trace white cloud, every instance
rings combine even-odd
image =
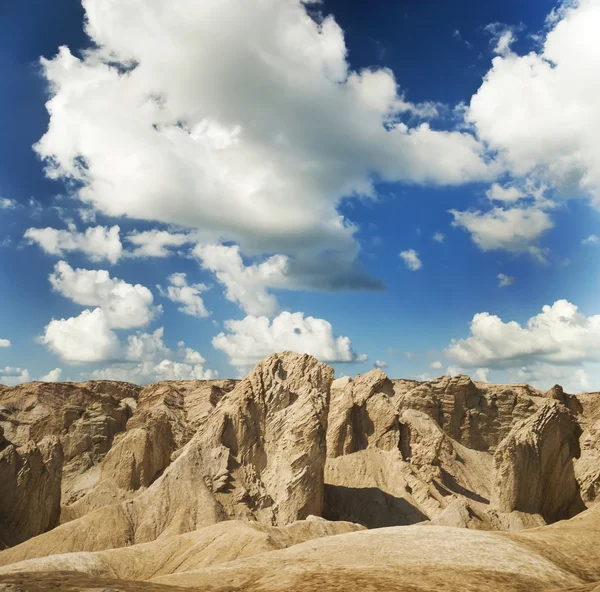
[[[142,384],[167,380],[210,380],[218,377],[218,372],[205,368],[206,360],[200,353],[190,348],[183,349],[184,343],[180,342],[180,351],[176,352],[169,349],[163,342],[164,328],[159,328],[151,334],[145,333],[129,336],[125,351],[126,362],[120,362],[106,368],[95,370],[92,374],[93,379],[106,379],[126,381]]]
[[[273,256],[259,264],[245,266],[238,246],[210,245],[198,245],[194,250],[194,255],[200,259],[204,268],[213,272],[218,280],[225,288],[225,295],[228,300],[238,304],[248,314],[256,316],[272,316],[278,312],[278,303],[276,297],[267,292],[267,288],[282,288],[291,286],[290,280],[287,276],[289,268],[287,257],[279,255]]]
[[[539,240],[543,234],[554,226],[550,216],[540,208],[534,206],[530,207],[505,209],[498,207],[484,213],[480,211],[471,212],[451,210],[450,212],[454,217],[453,226],[461,227],[470,233],[473,241],[483,251],[503,250],[514,253],[527,253],[541,261],[545,260],[544,251],[538,244]]]
[[[588,195],[600,206],[600,145],[597,140],[600,134],[600,112],[597,105],[597,98],[600,93],[600,47],[596,42],[597,32],[600,28],[600,3],[596,0],[580,0],[576,2],[564,2],[559,10],[553,12],[547,24],[547,33],[541,36],[542,45],[538,53],[532,51],[522,57],[509,51],[509,44],[498,44],[499,55],[493,59],[493,65],[478,91],[472,98],[466,113],[467,122],[473,125],[479,138],[496,152],[514,178],[520,179],[532,176],[544,181],[566,197]]]
[[[109,328],[127,329],[144,326],[148,324],[160,313],[160,309],[153,305],[153,296],[149,289],[139,284],[133,285],[119,279],[111,278],[107,270],[99,270],[73,269],[65,261],[60,261],[55,266],[54,271],[49,278],[54,290],[78,304],[85,306],[101,307]]]
[[[11,341],[8,339],[0,339],[0,348],[6,348],[11,347]]]
[[[453,340],[445,354],[455,362],[467,368],[480,367],[517,367],[537,362],[560,364],[579,364],[585,361],[600,361],[600,315],[587,317],[578,311],[576,306],[565,300],[559,300],[551,306],[544,306],[541,313],[529,319],[525,327],[514,321],[505,323],[497,316],[484,312],[475,315],[470,326],[471,336],[465,339]]]
[[[437,242],[439,243],[443,243],[445,240],[445,234],[444,234],[440,232],[436,232],[433,236],[432,239]]]
[[[378,368],[383,369],[387,367],[388,365],[385,361],[377,360],[374,362],[374,366]]]
[[[511,276],[509,276],[503,273],[500,273],[496,276],[498,280],[498,287],[502,288],[503,287],[507,287],[513,285],[515,282],[515,278]]]
[[[510,203],[515,202],[526,197],[527,195],[519,186],[515,185],[502,186],[495,182],[486,193],[486,195],[490,200]]]
[[[230,320],[225,322],[226,333],[220,333],[212,341],[214,348],[225,352],[229,357],[231,364],[238,367],[244,367],[252,365],[273,353],[289,350],[304,354],[310,354],[324,362],[347,362],[364,361],[367,356],[355,354],[349,337],[336,337],[333,333],[333,327],[327,320],[304,316],[303,312],[283,312],[271,321],[266,317],[248,316],[240,321]]]
[[[14,200],[6,198],[1,198],[0,196],[0,210],[6,210],[13,209],[17,207],[17,202]]]
[[[46,326],[44,335],[39,338],[40,342],[66,362],[76,364],[98,362],[117,357],[119,352],[119,340],[112,330],[104,312],[100,307],[93,310],[84,310],[79,316],[67,319],[53,320]]]
[[[60,381],[60,379],[62,375],[62,369],[60,368],[54,368],[56,369],[52,370],[47,374],[39,379],[40,382],[48,382],[52,383]]]
[[[7,366],[3,368],[0,367],[0,383],[9,386],[15,386],[27,382],[31,381],[30,375],[27,369],[26,369]]]
[[[485,30],[493,36],[491,41],[494,45],[493,52],[501,56],[505,56],[511,53],[511,46],[517,39],[512,28],[509,27],[500,23],[493,23],[486,26]]]
[[[119,235],[120,231],[119,226],[107,227],[99,226],[87,228],[84,233],[79,233],[75,226],[71,224],[68,230],[59,230],[52,228],[30,228],[26,230],[24,237],[31,243],[37,243],[48,254],[62,256],[67,252],[74,251],[81,251],[93,261],[97,262],[107,260],[114,264],[119,260],[122,254],[122,246]]]
[[[81,60],[63,46],[55,58],[41,61],[52,92],[47,108],[51,116],[47,132],[36,146],[51,178],[72,179],[81,184],[77,196],[105,214],[165,222],[216,233],[222,241],[237,241],[244,252],[293,254],[305,249],[344,252],[358,247],[353,237],[356,227],[340,215],[337,208],[342,196],[374,196],[372,174],[386,181],[437,184],[459,184],[474,180],[493,180],[498,168],[487,161],[482,144],[466,131],[437,131],[421,121],[410,127],[402,122],[431,117],[437,110],[432,104],[410,104],[400,92],[391,70],[374,68],[350,72],[343,32],[331,16],[317,23],[308,14],[302,0],[210,0],[161,3],[124,0],[106,5],[106,0],[86,0],[86,30],[94,43]]]
[[[586,245],[590,244],[595,245],[600,243],[600,237],[594,234],[589,235],[587,238],[582,240],[582,245]]]
[[[188,285],[185,273],[175,273],[168,277],[170,284],[165,291],[160,285],[158,288],[162,295],[166,297],[173,302],[183,304],[178,310],[188,315],[201,318],[209,317],[211,313],[207,310],[200,295],[209,289],[204,283]]]
[[[436,361],[429,364],[429,368],[431,369],[438,370],[442,368],[443,367],[441,362],[440,361]]]
[[[163,341],[164,331],[163,327],[157,329],[152,333],[141,333],[129,336],[125,350],[125,357],[128,361],[143,362],[153,361],[162,357],[168,356],[170,351],[165,345]]]
[[[423,266],[417,252],[413,249],[402,251],[399,255],[402,259],[408,268],[412,271],[416,271],[422,268]]]
[[[490,370],[487,368],[478,368],[474,373],[472,377],[475,381],[484,382],[489,382],[489,374]]]
[[[130,233],[125,239],[136,247],[128,256],[140,258],[151,257],[165,258],[172,255],[171,247],[180,247],[194,240],[191,235],[183,233],[172,233],[168,231],[155,229],[147,231]]]

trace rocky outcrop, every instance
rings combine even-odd
[[[508,434],[515,423],[532,415],[538,406],[536,399],[542,394],[527,385],[489,385],[485,383],[475,383],[467,376],[448,377],[444,376],[436,380],[417,384],[412,389],[407,381],[395,381],[396,405],[399,409],[415,409],[429,415],[451,438],[470,449],[493,452],[498,445]]]
[[[63,460],[63,451],[58,438],[49,436],[43,439],[38,445],[32,441],[22,446],[18,447],[6,440],[0,431],[0,546],[11,546],[43,533],[57,525],[60,513],[61,489],[61,479]]]
[[[582,430],[573,415],[560,402],[554,401],[543,405],[535,415],[517,425],[498,448],[494,456],[496,471],[493,498],[494,506],[501,512],[519,511],[542,516],[548,522],[569,518],[584,509],[574,470],[574,459],[580,456],[579,438]]]
[[[336,380],[332,385],[327,437],[327,454],[332,458],[366,449],[371,446],[384,450],[397,450],[400,436],[398,413],[391,401],[394,394],[392,381],[379,369],[375,369],[365,374],[357,376],[354,380],[347,378]]]
[[[323,500],[323,480],[326,451],[327,414],[333,370],[310,356],[285,352],[270,357],[262,362],[222,400],[206,421],[190,445],[202,450],[205,482],[231,518],[254,519],[266,524],[284,525],[311,515],[321,515]]]

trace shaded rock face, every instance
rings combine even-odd
[[[353,379],[345,378],[334,381],[331,391],[331,402],[329,414],[329,425],[327,435],[327,455],[333,458],[362,450],[372,446],[385,450],[397,449],[400,436],[400,428],[397,411],[391,401],[394,394],[392,382],[379,368]]]
[[[18,447],[5,441],[0,445],[0,543],[4,546],[12,546],[47,531],[57,525],[60,513],[61,489],[61,478],[63,462],[63,450],[57,437],[47,436],[38,445],[31,441],[24,446]]]
[[[270,357],[257,365],[247,378],[242,381],[225,397],[208,418],[190,445],[201,448],[204,460],[205,480],[230,517],[255,519],[266,524],[284,525],[311,515],[321,515],[323,499],[324,471],[326,448],[327,417],[333,370],[310,356],[286,352]]]
[[[574,459],[580,456],[579,438],[582,431],[574,416],[561,403],[553,402],[542,406],[536,414],[516,426],[498,448],[494,456],[496,472],[493,502],[500,511],[509,512],[514,510],[541,515],[548,523],[569,518],[585,509],[574,472]]]

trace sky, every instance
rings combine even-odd
[[[160,380],[240,377],[269,354],[287,349],[310,354],[335,367],[337,376],[360,374],[379,366],[391,377],[426,380],[443,375],[467,374],[480,381],[528,383],[545,390],[558,383],[571,392],[600,390],[600,110],[596,101],[600,91],[600,0],[383,1],[219,0],[33,0],[0,4],[0,383],[113,379],[143,384]]]

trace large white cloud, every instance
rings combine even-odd
[[[493,150],[499,152],[499,156],[513,175],[518,178],[535,177],[551,184],[568,197],[588,193],[600,207],[600,112],[597,101],[600,91],[600,46],[597,41],[600,24],[600,0],[567,0],[548,20],[548,32],[539,51],[520,56],[510,51],[510,43],[504,45],[501,55],[494,58],[492,68],[487,74],[479,90],[472,98],[465,117],[474,127],[479,137]]]
[[[65,261],[60,261],[55,266],[54,271],[49,278],[53,289],[80,305],[87,306],[101,307],[108,325],[112,328],[127,329],[148,325],[161,310],[153,305],[153,296],[149,289],[139,284],[133,285],[119,279],[111,278],[107,270],[99,270],[73,269]]]
[[[486,312],[475,314],[470,326],[471,335],[467,339],[453,340],[445,354],[455,362],[466,368],[483,367],[519,367],[534,363],[567,364],[580,364],[587,361],[600,361],[600,315],[587,317],[578,311],[576,306],[565,300],[560,300],[551,305],[544,306],[542,312],[528,320],[525,327],[514,321],[505,322],[497,316]]]
[[[278,311],[278,303],[275,296],[267,292],[267,288],[281,288],[290,287],[291,283],[289,276],[289,262],[287,257],[279,255],[273,256],[259,264],[245,266],[238,246],[210,245],[198,245],[194,250],[194,255],[200,259],[204,268],[213,272],[218,280],[225,288],[226,299],[238,304],[248,314],[258,316],[272,316]]]
[[[86,309],[79,316],[66,319],[54,319],[46,326],[44,334],[39,339],[48,349],[59,356],[63,360],[72,364],[99,362],[118,357],[120,346],[118,338],[112,330],[104,312],[100,307],[93,310]]]
[[[68,230],[60,230],[52,228],[29,228],[25,233],[24,238],[28,239],[30,243],[37,243],[46,252],[53,255],[61,256],[70,251],[82,251],[93,261],[100,261],[107,260],[114,264],[120,259],[123,250],[120,238],[120,226],[107,227],[99,226],[87,228],[84,233],[79,233],[74,225],[69,225]]]
[[[365,360],[366,356],[356,354],[352,348],[351,340],[347,337],[334,335],[332,326],[327,320],[304,316],[303,312],[283,312],[271,321],[266,317],[248,316],[242,320],[230,320],[225,322],[226,331],[216,336],[212,342],[214,347],[225,352],[228,356],[232,365],[242,368],[252,365],[273,353],[287,350],[310,354],[324,362],[352,362]]]
[[[371,174],[385,180],[441,184],[453,184],[492,178],[496,171],[483,155],[483,146],[468,132],[435,130],[426,122],[409,127],[404,122],[434,115],[434,106],[409,104],[398,89],[392,72],[384,68],[349,72],[343,32],[332,17],[316,23],[299,0],[178,0],[174,2],[125,0],[85,0],[87,31],[95,45],[81,60],[63,46],[55,58],[41,61],[53,95],[47,105],[50,116],[48,131],[35,148],[46,161],[48,174],[54,178],[73,179],[82,184],[78,197],[108,214],[154,220],[216,232],[222,239],[238,241],[245,252],[289,254],[303,249],[340,250],[355,249],[354,226],[337,213],[337,205],[343,196],[374,194]]]

